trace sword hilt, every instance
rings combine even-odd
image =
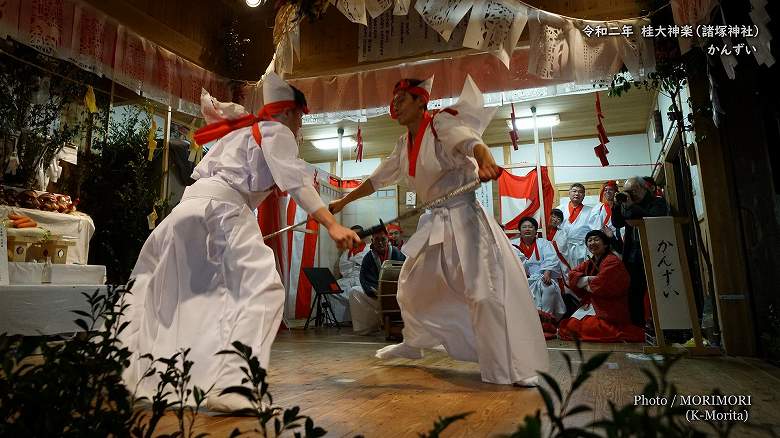
[[[361,240],[366,238],[381,230],[386,230],[386,227],[383,221],[380,218],[379,223],[379,224],[369,228],[363,230],[357,233],[357,234]]]

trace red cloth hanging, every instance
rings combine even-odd
[[[517,229],[520,219],[525,216],[532,216],[536,213],[540,206],[538,186],[538,181],[536,169],[532,169],[526,176],[517,176],[507,172],[502,172],[498,179],[499,189],[499,197],[506,197],[518,199],[526,199],[530,201],[530,204],[514,218],[505,224],[505,229]],[[544,203],[544,213],[546,221],[549,222],[549,217],[552,206],[554,195],[554,188],[549,179],[548,170],[546,166],[541,166]]]

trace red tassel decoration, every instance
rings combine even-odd
[[[606,156],[609,152],[606,147],[602,144],[597,145],[599,146],[594,147],[594,151],[596,155],[599,159],[601,163],[602,166],[608,166],[609,162]]]
[[[608,166],[609,162],[606,156],[609,152],[606,146],[609,140],[602,122],[604,116],[601,108],[600,97],[599,93],[597,91],[595,105],[597,120],[597,133],[600,144],[594,148],[594,152],[599,159],[602,166]]]
[[[363,156],[363,143],[361,129],[359,124],[356,136],[356,144],[357,142],[356,151],[356,162],[362,162]]]
[[[512,129],[509,133],[512,144],[514,150],[517,151],[519,147],[518,144],[518,137],[516,123],[516,118],[514,106],[512,102],[511,106],[512,110],[511,115]]]

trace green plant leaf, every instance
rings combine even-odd
[[[241,386],[232,386],[221,390],[220,395],[232,394],[236,394],[240,395],[249,401],[257,403],[258,401],[252,389]]]
[[[553,391],[556,396],[558,401],[560,402],[563,400],[562,393],[560,387],[557,382],[552,376],[548,374],[543,372],[537,373],[544,379],[547,384]]]
[[[586,371],[586,372],[590,372],[595,370],[602,366],[606,360],[611,356],[611,352],[600,353],[595,355],[582,365],[582,369]]]

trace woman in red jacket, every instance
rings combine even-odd
[[[582,305],[571,317],[561,322],[559,329],[559,335],[561,339],[571,340],[577,338],[586,342],[644,342],[644,329],[631,324],[628,308],[628,291],[630,283],[630,277],[622,262],[610,249],[608,237],[601,230],[592,230],[585,236],[586,245],[593,256],[580,264],[569,273],[568,285],[581,299]]]

